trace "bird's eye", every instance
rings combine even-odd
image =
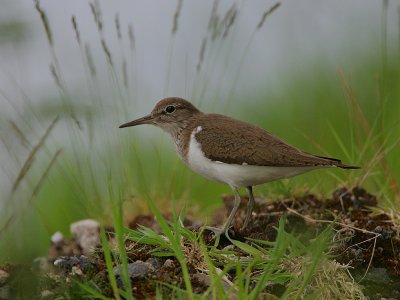
[[[170,114],[174,112],[175,111],[175,107],[172,105],[170,105],[166,107],[165,111]]]

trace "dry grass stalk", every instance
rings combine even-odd
[[[206,48],[207,44],[207,39],[206,37],[204,38],[203,39],[201,47],[199,56],[199,60],[196,68],[198,72],[199,70],[200,72],[201,66],[203,64],[205,53]]]
[[[95,23],[99,31],[102,32],[103,28],[103,24],[101,12],[99,3],[100,2],[96,1],[93,3],[89,3],[90,8],[95,21]]]
[[[11,127],[15,132],[19,138],[21,142],[24,146],[29,146],[30,144],[28,140],[25,136],[21,129],[18,126],[14,121],[10,120],[9,121]]]
[[[86,57],[90,72],[92,77],[95,77],[96,75],[96,69],[91,52],[89,44],[86,43],[84,49],[85,49],[85,53]]]
[[[108,47],[103,37],[101,40],[101,44],[104,52],[106,56],[108,63],[112,66],[113,66],[113,62],[111,54],[111,52],[110,52]]]
[[[15,219],[14,218],[15,214],[13,213],[7,220],[4,224],[0,229],[0,233],[2,233],[7,230],[12,223]]]
[[[286,206],[287,211],[288,211],[301,217],[306,221],[312,224],[317,223],[322,223],[339,225],[339,226],[352,229],[355,230],[365,233],[374,235],[375,237],[376,238],[382,236],[380,235],[382,234],[370,231],[369,231],[365,229],[352,226],[351,225],[339,222],[327,220],[323,220],[311,218],[310,216],[303,215],[298,212],[297,211]]]
[[[59,117],[56,117],[51,123],[46,130],[44,134],[40,139],[38,143],[34,146],[25,162],[20,170],[20,171],[14,183],[12,188],[12,192],[15,192],[19,185],[30,169],[35,158],[37,154],[37,153],[44,144],[49,135],[59,119]]]
[[[115,26],[117,34],[118,39],[121,40],[122,38],[120,23],[119,15],[118,12],[115,16]]]
[[[357,124],[361,124],[361,129],[356,126],[356,134],[360,141],[365,142],[365,135],[371,139],[371,144],[376,153],[364,175],[361,179],[362,181],[366,179],[371,171],[373,166],[379,163],[385,175],[390,181],[390,189],[396,197],[400,198],[400,185],[398,179],[393,176],[394,173],[391,169],[391,167],[387,160],[387,155],[388,151],[386,143],[381,140],[381,136],[378,134],[374,137],[373,131],[355,94],[349,81],[342,70],[340,68],[339,74],[347,99],[352,109],[354,120],[355,118]],[[379,105],[377,116],[382,119],[382,107]],[[390,148],[394,148],[399,141],[397,140]],[[362,128],[363,132],[360,131]]]
[[[280,2],[275,3],[272,7],[265,11],[260,20],[256,28],[256,30],[259,30],[264,24],[268,16],[272,14],[275,10],[279,8],[281,4]]]
[[[355,118],[361,126],[361,127],[364,131],[365,134],[369,133],[371,130],[369,123],[363,112],[363,111],[359,103],[349,80],[345,75],[342,69],[339,69],[339,76],[343,87],[345,92],[346,98],[349,102],[350,104]],[[360,136],[362,135],[359,131],[358,134]],[[359,130],[359,126],[355,129]]]
[[[236,3],[234,3],[231,7],[226,13],[222,21],[224,28],[222,36],[222,38],[226,38],[228,34],[236,19],[238,11],[237,10]]]
[[[220,17],[217,12],[219,1],[215,1],[212,9],[208,25],[208,31],[211,32],[211,40],[213,41],[217,38],[223,38],[223,39],[227,37],[237,18],[238,10],[235,2],[226,12],[223,18]]]
[[[219,36],[220,28],[220,23],[219,19],[220,19],[219,15],[215,15],[214,17],[212,30],[211,39],[213,41]]]
[[[197,242],[195,243],[187,241],[182,238],[181,243],[181,248],[184,254],[187,265],[195,269],[203,272],[207,272],[208,270],[207,263],[206,263],[204,255],[200,246]]]
[[[39,14],[43,25],[45,30],[48,41],[51,46],[53,46],[53,38],[51,30],[49,24],[47,16],[44,10],[41,8],[39,0],[34,0],[35,2],[35,7]]]
[[[76,39],[79,45],[81,44],[80,33],[78,29],[78,27],[77,23],[76,18],[75,16],[72,16],[71,20],[73,27],[75,33]]]
[[[363,293],[361,288],[353,279],[349,272],[349,266],[341,264],[335,261],[324,259],[319,264],[309,283],[301,296],[305,298],[312,295],[312,299],[319,299],[323,300],[328,299],[355,299],[362,300],[367,299]],[[306,272],[308,266],[311,264],[312,258],[308,257],[299,257],[297,258],[283,261],[283,264],[288,273],[293,274],[298,278],[302,278]],[[297,290],[295,290],[287,296],[290,299],[296,295]]]
[[[396,148],[396,147],[400,142],[400,138],[399,138],[389,147],[388,147],[384,144],[380,145],[378,149],[375,150],[375,153],[373,157],[369,160],[368,164],[364,167],[363,168],[365,171],[363,175],[359,177],[359,178],[356,183],[359,186],[363,184],[364,182],[368,177],[372,171],[380,162],[381,166],[383,162],[390,151]],[[397,187],[397,183],[396,179],[392,176],[390,171],[389,170],[384,168],[384,171],[391,182],[391,188],[395,193],[396,195]]]
[[[59,76],[58,75],[55,65],[52,62],[50,65],[50,70],[53,78],[57,86],[61,89],[63,89],[63,87]]]
[[[180,14],[183,2],[183,0],[178,0],[178,4],[174,14],[173,23],[172,34],[175,34],[177,32],[178,28],[178,21]]]
[[[385,221],[388,222],[392,222],[393,224],[393,230],[396,234],[396,238],[400,238],[400,212],[396,210],[389,208],[381,208],[375,207],[377,208],[373,208],[373,213],[371,213],[371,217],[376,217],[382,215],[384,215],[389,216],[389,220]]]
[[[127,67],[127,63],[125,59],[123,59],[122,65],[122,69],[123,81],[125,88],[128,88],[128,78]]]
[[[128,35],[130,46],[131,51],[133,52],[135,49],[135,41],[133,28],[132,24],[129,24],[128,27]]]
[[[381,234],[376,232],[371,231],[361,228],[356,227],[351,225],[340,222],[333,221],[327,220],[322,220],[314,219],[309,216],[306,216],[301,214],[295,210],[290,208],[286,206],[286,209],[290,212],[297,215],[298,216],[302,217],[304,220],[313,224],[318,223],[322,223],[338,225],[342,227],[342,229],[338,231],[337,235],[338,234],[344,229],[349,229],[359,231],[363,233],[370,234],[374,236],[360,243],[350,246],[353,247],[359,244],[365,243],[369,241],[374,240],[373,245],[373,247],[370,259],[366,270],[361,280],[363,280],[367,274],[372,263],[373,258],[375,253],[377,238],[381,236]]]
[[[211,12],[210,18],[208,24],[208,29],[210,32],[213,31],[216,26],[216,18],[218,18],[217,13],[219,2],[219,0],[215,0],[213,4],[213,6]]]
[[[53,156],[50,162],[42,175],[40,179],[36,185],[32,193],[31,199],[35,197],[37,195],[41,188],[51,169],[58,158],[62,151],[62,149],[58,149]]]

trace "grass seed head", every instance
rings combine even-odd
[[[39,14],[43,25],[45,30],[48,41],[51,46],[53,46],[53,38],[52,34],[48,20],[47,16],[44,10],[41,8],[39,0],[35,0],[35,7]]]
[[[128,27],[128,36],[130,44],[131,51],[133,52],[135,48],[135,41],[133,28],[132,24],[129,24]]]
[[[93,58],[91,52],[89,44],[86,43],[84,49],[85,47],[85,53],[87,61],[91,76],[94,77],[96,76],[96,69]]]
[[[256,30],[260,29],[264,24],[268,16],[272,14],[275,10],[279,8],[281,4],[282,3],[278,2],[275,4],[270,8],[265,11],[256,28]]]
[[[175,34],[177,32],[178,28],[178,21],[180,14],[183,2],[183,0],[178,0],[178,4],[174,14],[173,25],[172,34]]]
[[[363,293],[361,288],[354,280],[349,273],[349,266],[341,264],[335,261],[324,259],[318,263],[319,264],[313,275],[311,280],[303,292],[302,297],[306,298],[308,296],[317,296],[312,299],[355,299],[362,300],[367,299]],[[289,273],[301,279],[304,277],[305,271],[313,259],[309,257],[296,257],[298,258],[283,261],[283,266],[287,271]],[[297,291],[296,289],[288,295],[289,300],[298,292]]]
[[[118,39],[121,40],[122,38],[121,30],[120,26],[120,22],[119,15],[118,12],[115,16],[115,26],[117,34]]]
[[[80,33],[78,29],[77,20],[76,22],[76,17],[74,16],[72,16],[71,20],[75,34],[77,42],[79,43],[77,44],[81,44]]]

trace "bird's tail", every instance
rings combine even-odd
[[[336,166],[343,169],[359,169],[362,167],[357,166],[347,165],[342,163],[341,160],[333,158],[321,156],[317,156],[317,157],[332,161],[334,162],[335,166]]]
[[[340,164],[337,165],[337,167],[344,169],[359,169],[362,167],[356,166],[348,165],[340,163]]]

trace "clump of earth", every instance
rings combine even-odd
[[[343,276],[344,280],[355,279],[359,299],[400,299],[400,230],[393,217],[377,207],[377,198],[363,189],[357,187],[352,189],[342,188],[335,190],[331,197],[324,199],[311,194],[272,201],[257,198],[251,221],[246,229],[241,229],[245,217],[248,198],[243,196],[241,205],[235,217],[230,233],[231,238],[249,244],[251,239],[274,241],[277,234],[276,229],[281,218],[286,217],[285,230],[289,232],[311,231],[317,233],[331,225],[333,229],[335,242],[330,250],[330,256],[335,259],[326,263],[320,273],[322,277],[330,270],[339,277]],[[105,295],[112,296],[112,289],[108,280],[107,269],[100,242],[99,225],[95,220],[82,220],[71,225],[72,239],[65,239],[60,232],[53,235],[48,256],[36,259],[29,268],[36,285],[29,290],[37,299],[65,299],[66,290],[73,295],[76,282],[93,282]],[[128,240],[125,242],[128,256],[128,271],[132,284],[132,293],[137,299],[154,298],[157,286],[161,282],[184,289],[185,285],[179,263],[175,257],[156,257],[152,255],[155,246],[146,245]],[[9,265],[0,267],[0,299],[13,299],[21,295],[15,274],[23,272],[24,268],[20,266]],[[202,263],[194,256],[187,263],[194,292],[202,295],[209,287],[212,279],[196,265]],[[129,222],[130,229],[138,230],[140,225],[161,231],[154,217],[150,215],[139,215]],[[215,213],[213,224],[217,225],[231,210],[233,203],[233,196],[223,197],[224,206]],[[278,299],[282,292],[282,287],[270,286],[263,293],[269,299]],[[199,232],[202,224],[197,220],[187,218],[183,224],[191,230]],[[231,272],[222,278],[222,288],[228,291],[236,274]],[[203,231],[203,239],[207,246],[215,245],[215,237],[212,232]],[[229,240],[222,235],[218,245],[219,249],[236,249]],[[120,277],[120,266],[114,261],[114,269],[118,285],[122,288],[122,281]],[[295,261],[287,262],[287,268],[295,273],[300,271]],[[117,244],[113,239],[113,227],[107,228],[110,245]],[[350,272],[351,276],[337,270],[345,270]],[[238,298],[231,291],[230,299]]]

